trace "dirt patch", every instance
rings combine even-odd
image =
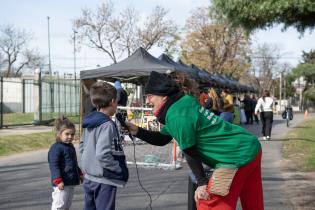
[[[285,186],[286,192],[295,210],[315,210],[315,172],[303,172],[299,171],[294,163],[290,160],[281,160],[281,166],[282,170],[285,181]]]

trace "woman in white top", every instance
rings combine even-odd
[[[260,112],[260,116],[262,124],[262,130],[263,140],[270,140],[271,133],[273,120],[273,109],[272,111],[273,104],[273,100],[270,96],[270,92],[268,90],[264,90],[261,97],[258,100],[255,109],[255,114],[256,116],[259,110]]]

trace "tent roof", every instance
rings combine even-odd
[[[192,76],[196,79],[198,78],[198,71],[197,71],[194,69],[187,66],[181,65],[181,64],[176,62],[170,58],[170,57],[165,54],[161,54],[159,57],[160,60],[165,62],[171,65],[175,66],[176,70],[179,70],[177,71],[183,72]]]
[[[130,80],[145,76],[149,76],[151,71],[156,71],[161,73],[165,73],[168,71],[176,71],[176,66],[169,64],[154,57],[150,54],[143,48],[138,48],[132,55],[125,59],[115,64],[105,67],[89,70],[85,70],[80,72],[80,79],[115,79]]]

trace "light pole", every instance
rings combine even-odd
[[[73,42],[74,50],[73,48],[74,60],[74,101],[75,99],[74,107],[75,105],[74,109],[75,115],[77,112],[77,89],[76,68],[76,34],[77,32],[74,28],[73,31],[73,40],[74,44]]]
[[[279,110],[280,109],[279,111],[281,112],[281,106],[282,102],[281,104],[282,98],[282,72],[280,72],[280,76],[279,89],[279,93],[280,91],[279,96],[280,101],[279,102],[279,108],[280,106]]]
[[[52,81],[52,76],[51,61],[50,44],[50,18],[51,17],[47,16],[48,28],[48,48],[49,64],[49,72],[50,78],[49,82],[50,96],[51,110],[50,110],[51,116],[52,118],[54,111],[54,96],[53,85],[54,85]]]
[[[51,66],[51,61],[50,46],[50,18],[51,17],[47,16],[48,30],[48,50],[49,64],[49,73],[50,77],[52,75]]]

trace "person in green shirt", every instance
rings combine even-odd
[[[218,209],[230,210],[235,209],[238,197],[240,197],[243,209],[246,210],[263,210],[263,194],[261,176],[261,146],[256,136],[253,135],[241,127],[227,122],[210,111],[201,106],[195,97],[183,93],[183,85],[188,81],[182,82],[178,79],[153,71],[150,75],[148,82],[145,87],[146,103],[152,105],[154,114],[163,126],[160,132],[146,130],[131,123],[126,123],[131,134],[153,145],[164,146],[174,138],[185,155],[188,164],[196,178],[198,186],[195,192],[195,199],[198,210]],[[205,164],[215,169],[214,175],[208,181],[202,164]]]

